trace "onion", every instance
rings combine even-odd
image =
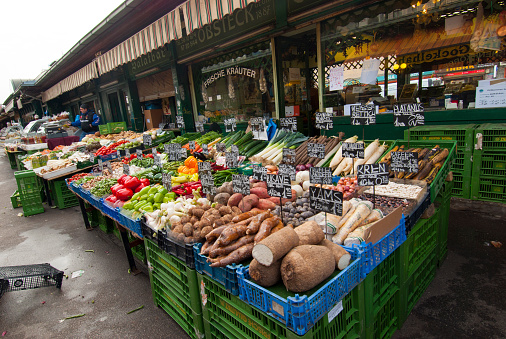
[[[298,165],[296,167],[297,172],[298,171],[304,171],[306,170],[306,166],[305,166],[302,164]]]
[[[305,165],[306,169],[308,169],[312,167],[313,167],[313,165],[309,163]]]

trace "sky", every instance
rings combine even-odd
[[[10,79],[34,79],[54,61],[58,60],[101,21],[123,2],[122,0],[88,0],[84,1],[68,0],[0,0],[0,104],[2,104],[13,91]]]

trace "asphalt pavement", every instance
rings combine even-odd
[[[120,241],[113,235],[107,235],[97,229],[86,232],[79,207],[62,210],[48,208],[45,204],[45,213],[29,217],[18,216],[22,209],[12,209],[9,196],[16,190],[16,183],[7,159],[3,152],[0,156],[0,255],[0,266],[7,266],[49,263],[69,276],[63,283],[61,290],[51,287],[5,293],[0,299],[0,335],[13,338],[136,338],[146,336],[154,338],[188,338],[185,332],[162,310],[154,305],[146,267],[138,263],[143,273],[136,275],[129,274],[125,252]],[[506,217],[504,213],[481,208],[481,212],[474,212],[472,207],[459,210],[451,209],[448,248],[448,257],[400,330],[394,334],[394,338],[506,338],[506,303],[503,299],[503,294],[506,289],[506,247],[496,248],[489,241],[500,241],[506,245]],[[72,272],[85,270],[81,277],[71,278]],[[74,319],[62,320],[67,317],[81,314],[85,315]],[[126,313],[141,306],[145,306],[132,314]]]

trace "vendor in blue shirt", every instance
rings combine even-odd
[[[87,135],[96,133],[99,130],[100,118],[87,104],[82,104],[80,107],[81,114],[76,117],[75,121],[70,124],[75,127],[79,127],[82,129],[82,133],[79,140],[81,140]]]

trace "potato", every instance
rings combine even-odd
[[[230,194],[226,193],[219,193],[221,194],[217,194],[214,199],[214,202],[217,203],[224,205],[226,205],[228,202],[230,198]]]
[[[193,208],[189,210],[192,211],[192,215],[199,219],[201,219],[204,213],[205,213],[204,209],[200,208]]]
[[[222,220],[224,224],[229,223],[231,222],[233,218],[233,214],[226,214],[228,215],[224,215],[221,219]]]
[[[223,216],[227,215],[232,214],[232,210],[231,207],[227,206],[223,206],[219,209],[219,214],[220,212],[221,216]]]
[[[181,218],[181,222],[184,226],[187,223],[189,223],[191,218],[189,218],[191,217],[186,215],[182,217]]]
[[[187,244],[191,244],[195,242],[194,238],[191,236],[184,238],[184,242]]]
[[[173,232],[178,233],[182,233],[183,231],[183,225],[179,224],[178,226],[173,229]]]
[[[190,223],[188,223],[183,226],[183,234],[188,237],[193,235],[193,225]]]
[[[205,226],[207,227],[203,227],[200,233],[202,237],[204,237],[210,232],[213,230],[212,226]]]
[[[182,225],[179,221],[179,223],[175,223],[171,225],[171,230],[174,230],[177,226],[181,226],[182,229],[183,223]]]
[[[180,235],[179,233],[176,239],[178,242],[184,242],[185,238],[184,234],[181,233]]]
[[[232,207],[234,206],[238,206],[241,201],[243,197],[244,196],[240,193],[236,193],[232,195],[228,201],[228,206]]]

